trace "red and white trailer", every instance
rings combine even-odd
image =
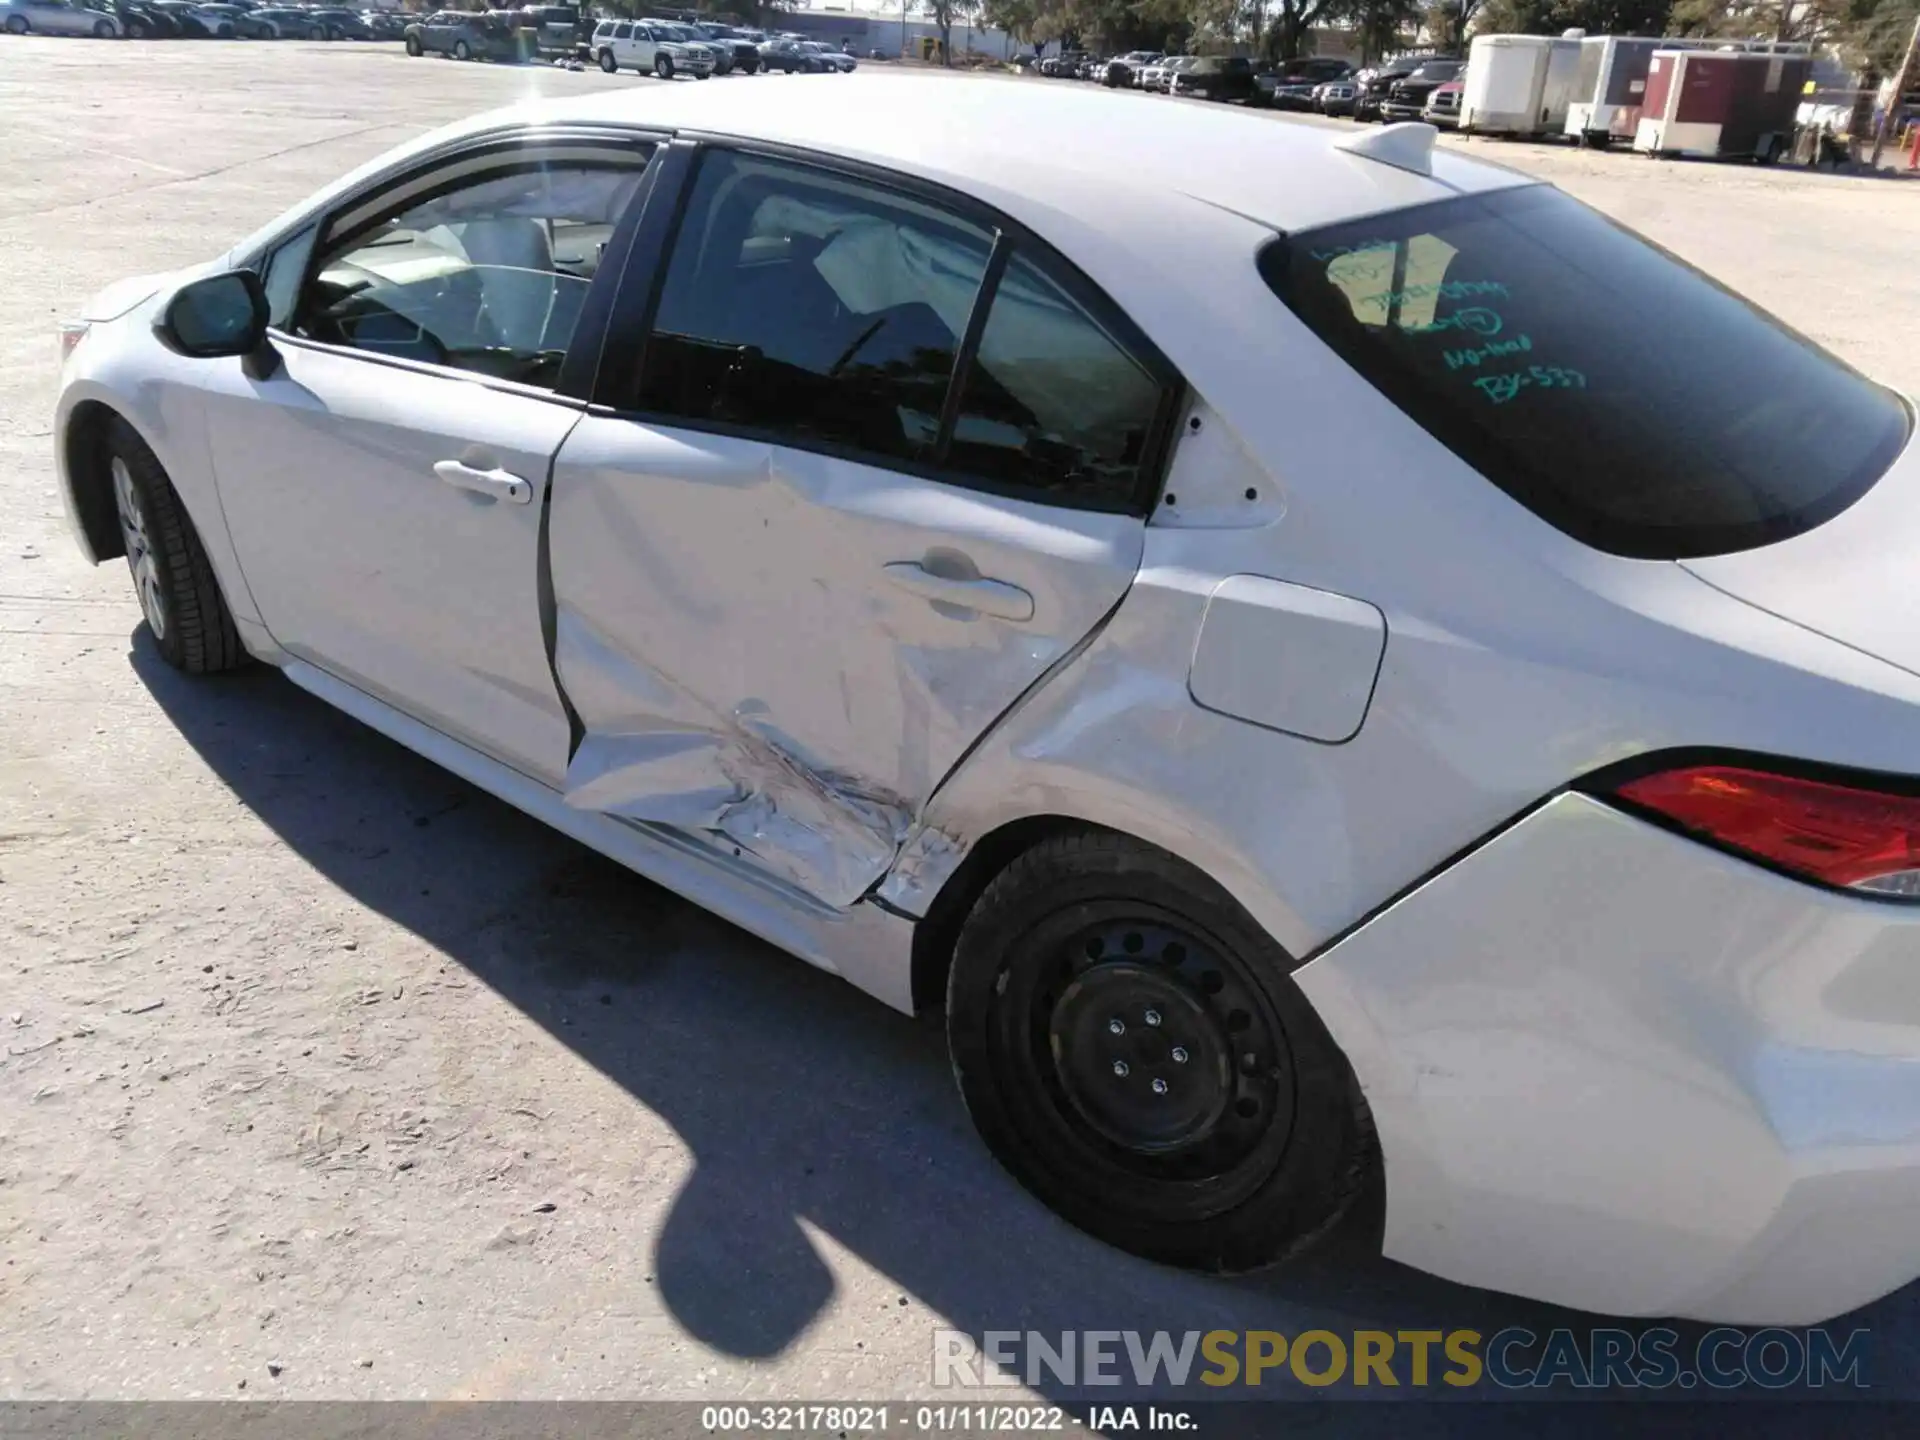
[[[1661,50],[1652,55],[1634,143],[1634,150],[1655,155],[1707,158],[1752,158],[1766,164],[1791,150],[1797,107],[1813,67],[1809,54],[1719,50]]]

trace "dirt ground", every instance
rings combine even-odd
[[[940,1038],[584,851],[322,706],[267,671],[201,684],[170,673],[145,640],[123,566],[84,567],[65,533],[49,460],[56,320],[108,280],[206,257],[346,168],[435,123],[520,96],[659,82],[406,59],[391,47],[0,40],[0,890],[0,1397],[894,1397],[928,1394],[933,1329],[1439,1327],[1564,1324],[1579,1318],[1437,1281],[1367,1256],[1363,1224],[1302,1266],[1240,1283],[1195,1280],[1114,1254],[1057,1222],[998,1171],[972,1136],[950,1084]],[[1753,295],[1869,372],[1920,393],[1920,186],[1475,142],[1473,150],[1550,177]],[[1910,1353],[1920,1319],[1911,1290],[1868,1311],[1883,1356]],[[794,86],[862,83],[858,76],[718,81]]]

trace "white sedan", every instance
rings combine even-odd
[[[99,38],[117,38],[122,34],[120,22],[113,13],[70,3],[66,0],[0,0],[0,27],[10,34],[75,35]]]
[[[203,266],[112,287],[69,326],[55,429],[62,492],[86,555],[128,560],[154,647],[195,673],[258,661],[421,754],[903,1011],[943,1007],[965,1104],[1012,1174],[1076,1223],[1143,1256],[1225,1272],[1283,1259],[1325,1232],[1383,1166],[1388,1254],[1453,1278],[1605,1312],[1801,1324],[1862,1304],[1920,1274],[1920,658],[1920,479],[1907,403],[1631,233],[1520,173],[1436,150],[1424,125],[1344,133],[1204,107],[1141,108],[1103,91],[871,78],[797,106],[754,86],[609,94],[492,114],[424,138],[342,180]]]

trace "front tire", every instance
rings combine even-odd
[[[416,35],[408,35],[405,39],[405,50],[408,57],[418,58],[422,56],[424,51],[420,38]]]
[[[618,70],[618,61],[611,50],[602,50],[598,56],[598,65],[606,74],[615,74]]]
[[[324,41],[328,39],[328,34],[324,26],[315,25],[309,28],[307,39],[314,41]]]
[[[670,56],[662,54],[655,57],[654,70],[658,78],[664,80],[671,80],[674,76],[674,65]]]
[[[456,41],[453,51],[453,57],[460,61],[470,61],[472,57],[472,50],[465,40]]]
[[[1156,1261],[1218,1273],[1245,1272],[1287,1259],[1333,1228],[1359,1194],[1373,1156],[1370,1121],[1350,1068],[1290,974],[1293,963],[1217,883],[1186,862],[1120,834],[1081,831],[1046,840],[1012,863],[985,891],[963,925],[948,983],[947,1024],[952,1060],[965,1104],[994,1156],[1027,1188],[1068,1220],[1110,1244]]]
[[[190,673],[212,673],[239,668],[247,659],[202,543],[178,495],[154,454],[125,421],[115,421],[108,435],[106,455],[126,557],[141,608],[157,648],[171,666]]]
[[[6,24],[6,30],[10,33],[16,35],[24,35],[29,33],[30,26],[26,18],[22,16],[17,15],[8,17]]]

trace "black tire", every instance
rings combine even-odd
[[[148,37],[149,31],[145,23],[137,19],[133,19],[128,22],[126,33],[129,39],[142,40]]]
[[[473,58],[471,48],[464,39],[456,42],[452,52],[455,60],[468,61]]]
[[[598,61],[599,66],[605,73],[614,74],[618,71],[618,62],[613,52],[609,49],[604,49],[599,52]]]
[[[405,39],[405,50],[408,56],[418,58],[424,54],[424,48],[418,35],[407,35]]]
[[[17,35],[29,34],[30,26],[25,16],[15,15],[8,17],[6,24],[7,32]]]
[[[116,419],[107,436],[106,457],[130,573],[156,647],[169,664],[187,673],[214,673],[238,668],[248,660],[194,524],[156,457],[129,425]]]
[[[307,33],[307,39],[314,41],[325,41],[328,37],[325,27],[320,25],[315,25],[310,27]]]
[[[740,73],[744,76],[752,76],[756,74],[759,68],[757,64],[744,64],[739,67]]]
[[[663,80],[671,80],[674,76],[674,65],[671,57],[664,54],[657,54],[654,64],[654,71],[657,77]]]
[[[1258,1269],[1296,1255],[1337,1224],[1362,1190],[1374,1154],[1370,1119],[1351,1069],[1290,975],[1290,958],[1217,883],[1184,861],[1124,835],[1089,830],[1048,838],[1017,859],[986,888],[962,927],[948,980],[947,1027],[954,1070],[968,1111],[993,1154],[1026,1188],[1072,1223],[1117,1247],[1157,1261],[1221,1274]]]
[[[92,30],[93,38],[102,39],[111,39],[116,37],[116,30],[112,23],[103,19],[95,23]]]

